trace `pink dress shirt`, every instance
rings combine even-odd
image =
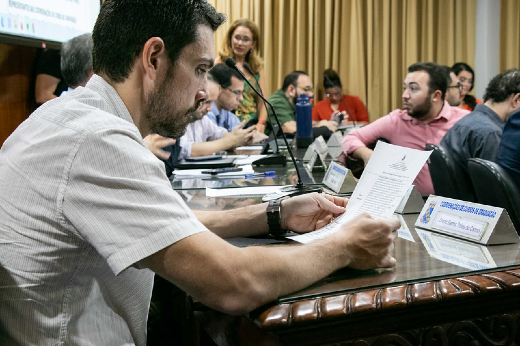
[[[456,122],[470,112],[457,107],[452,107],[445,101],[442,109],[438,116],[428,123],[420,121],[411,117],[403,109],[398,109],[368,125],[354,131],[346,135],[342,141],[342,146],[343,152],[350,156],[357,149],[375,141],[380,138],[384,138],[392,144],[415,149],[424,150],[426,142],[438,145],[445,134]],[[426,163],[415,180],[414,183],[421,195],[426,196],[434,193],[433,185],[430,177],[428,165]]]

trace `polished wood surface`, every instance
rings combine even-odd
[[[433,234],[431,239],[417,232],[414,226],[417,214],[403,215],[409,234],[396,240],[395,256],[398,262],[396,268],[365,271],[344,269],[301,291],[282,297],[267,306],[258,309],[247,316],[235,317],[203,309],[195,313],[201,326],[218,345],[427,345],[508,345],[517,343],[520,339],[518,328],[520,324],[520,257],[518,244],[483,247],[477,244],[445,238],[446,242],[460,242],[460,246],[455,244],[452,253],[467,252],[469,263],[461,259],[459,263],[446,256],[447,260],[428,251],[429,242],[440,235]],[[206,198],[204,191],[190,191],[192,200],[207,200],[216,211],[223,204],[212,198]],[[487,252],[483,267],[477,270],[469,264],[471,260]],[[231,197],[225,204],[235,203]],[[195,310],[201,309],[195,304]]]
[[[34,76],[32,70],[37,57],[38,48],[6,44],[0,44],[0,146],[15,129],[22,122],[35,110],[37,106],[34,100]]]

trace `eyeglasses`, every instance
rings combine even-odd
[[[457,84],[453,86],[449,86],[447,87],[448,89],[451,88],[459,88],[457,89],[461,90],[463,89],[463,85],[461,83],[457,83]]]
[[[326,95],[328,98],[333,97],[337,97],[342,96],[342,92],[335,92],[331,93],[327,93]]]
[[[301,87],[302,86],[297,86],[297,88],[299,88],[303,90],[305,92],[314,92],[314,88],[309,86]]]
[[[252,41],[252,39],[247,36],[235,35],[233,37],[234,41],[235,39],[238,43],[238,41],[242,41],[242,42],[247,44],[248,43]]]
[[[237,96],[241,96],[243,95],[243,91],[241,90],[233,90],[229,88],[227,88],[225,89],[231,92]]]

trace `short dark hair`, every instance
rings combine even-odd
[[[135,60],[141,52],[146,41],[152,37],[160,37],[164,42],[167,53],[171,61],[175,62],[179,57],[184,47],[196,41],[198,30],[198,25],[208,25],[214,32],[225,19],[224,15],[216,12],[214,8],[204,0],[106,0],[102,6],[93,30],[93,61],[94,73],[103,74],[115,82],[121,82],[128,78]]]
[[[282,90],[285,92],[290,85],[296,86],[296,84],[300,75],[304,75],[308,76],[309,75],[305,72],[300,70],[295,70],[288,74],[284,79],[282,87]]]
[[[441,91],[441,99],[444,100],[448,84],[447,80],[445,70],[442,66],[432,62],[418,62],[409,66],[408,71],[410,73],[419,71],[423,71],[428,73],[429,77],[428,86],[429,90],[429,94],[432,94],[434,91],[439,90]]]
[[[323,76],[323,83],[324,89],[338,87],[342,88],[342,84],[339,76],[335,70],[331,69],[328,69],[324,71]]]
[[[520,70],[513,68],[515,69],[510,69],[496,76],[491,80],[486,88],[485,93],[483,98],[484,102],[490,100],[496,103],[504,102],[512,95],[520,93]]]
[[[450,86],[453,81],[450,74],[452,73],[451,68],[449,66],[441,65],[442,69],[443,69],[445,74],[446,74],[447,86],[448,87]]]
[[[61,55],[60,65],[62,74],[65,81],[70,88],[74,88],[81,85],[85,84],[88,80],[92,71],[92,46],[93,48],[92,36],[89,32],[85,34],[75,37],[62,44],[60,55]]]
[[[209,74],[217,84],[218,83],[222,88],[228,88],[231,84],[231,79],[233,76],[240,80],[244,80],[243,78],[237,71],[223,63],[219,63],[214,66],[209,72]]]

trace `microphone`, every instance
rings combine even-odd
[[[243,67],[254,77],[256,82],[256,86],[257,86],[261,96],[263,97],[263,92],[259,84],[259,80],[257,79],[256,75],[250,66],[247,62],[243,62]],[[273,135],[275,150],[274,154],[278,154],[279,152],[279,147],[277,137],[277,132],[275,128],[273,128]],[[268,148],[269,148],[270,138],[268,138],[262,150],[261,154],[267,154]],[[273,121],[271,119],[267,105],[267,104],[264,100],[263,103],[268,117],[271,124],[273,124]],[[260,164],[262,164],[261,161]]]
[[[293,196],[307,193],[312,192],[322,192],[321,188],[312,187],[308,187],[304,186],[301,177],[300,171],[291,149],[289,145],[286,137],[283,131],[281,131],[282,137],[288,150],[290,156],[293,163],[294,164],[298,179],[297,185],[282,189],[282,190],[277,193],[273,194],[266,194],[267,199],[263,199],[263,201],[279,198],[286,196]],[[232,58],[228,57],[225,61],[225,64],[235,70],[244,78],[246,82],[257,95],[269,106],[279,128],[281,130],[282,128],[273,106],[272,104],[265,99],[263,95],[261,95],[245,77],[241,71],[237,68],[236,63]]]

